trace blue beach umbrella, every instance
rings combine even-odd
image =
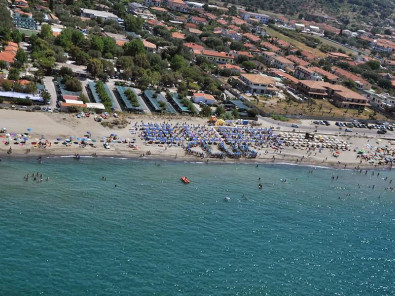
[[[29,132],[33,130],[30,128],[28,128],[27,131],[29,131]]]

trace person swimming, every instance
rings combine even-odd
[[[259,190],[260,189],[264,188],[263,187],[263,186],[260,182],[258,185]]]

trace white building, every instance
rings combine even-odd
[[[305,26],[306,25],[302,24],[295,23],[294,26],[295,30],[298,31],[303,31],[305,30]]]
[[[120,22],[124,21],[114,14],[110,12],[104,11],[95,10],[83,8],[81,8],[81,16],[84,17],[93,18],[91,19],[99,18],[105,20],[114,20],[118,22]]]

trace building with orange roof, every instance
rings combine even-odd
[[[268,42],[262,42],[261,45],[262,47],[266,48],[266,49],[276,53],[280,53],[282,52],[281,48],[280,48],[273,44]]]
[[[197,50],[201,52],[203,49],[204,51],[204,47],[201,45],[199,45],[195,43],[184,43],[183,45],[188,48],[192,50],[193,52],[193,50]]]
[[[197,28],[197,25],[193,23],[186,23],[185,27],[188,28]]]
[[[260,74],[242,74],[237,77],[232,77],[232,83],[240,88],[246,92],[254,94],[260,94],[273,93],[278,90],[275,85],[275,78],[271,77]]]
[[[275,43],[280,47],[284,49],[286,49],[291,47],[293,46],[289,43],[283,40],[279,39],[278,39],[274,41],[276,42]]]
[[[18,48],[18,44],[16,43],[10,42],[3,48],[5,49],[1,52],[0,53],[0,61],[3,61],[7,63],[7,67],[14,63],[14,62]]]
[[[149,19],[145,21],[145,24],[151,27],[157,26],[161,26],[166,27],[165,24],[155,19]]]
[[[208,22],[206,18],[196,16],[192,16],[189,21],[196,24],[201,24],[206,25]]]
[[[276,58],[277,54],[273,52],[269,51],[263,51],[262,54],[263,58],[264,57],[266,64],[271,65],[272,62],[275,56]]]
[[[244,24],[247,24],[247,22],[242,19],[238,18],[239,17],[232,16],[232,23],[238,26],[240,26]]]
[[[272,60],[272,65],[275,67],[283,70],[292,69],[294,68],[294,64],[293,62],[289,60],[284,57],[280,56],[275,56]]]
[[[294,55],[290,55],[286,56],[287,59],[292,61],[293,62],[297,65],[299,65],[305,67],[309,66],[310,64],[310,63]]]
[[[358,88],[363,89],[370,89],[371,87],[371,85],[366,80],[361,77],[346,70],[342,69],[338,67],[332,67],[332,69],[333,73],[343,78],[348,79],[349,79],[355,82]]]
[[[252,42],[256,43],[260,42],[260,37],[250,33],[247,33],[243,34],[243,36]]]
[[[217,20],[218,23],[224,26],[228,24],[228,22],[227,21],[223,19],[221,19]]]
[[[166,8],[154,6],[152,8],[151,6],[151,10],[154,12],[159,13],[167,13],[168,11]]]
[[[199,35],[203,33],[204,32],[200,30],[195,28],[188,28],[188,32],[192,34]]]
[[[310,62],[312,62],[319,59],[320,58],[316,55],[308,51],[304,50],[301,53],[304,58]]]
[[[204,12],[203,15],[210,20],[216,20],[217,18],[217,16],[213,14],[208,12]]]
[[[167,7],[171,10],[180,12],[185,13],[186,13],[190,10],[189,9],[185,2],[181,0],[167,0],[166,3]]]
[[[273,75],[277,77],[280,77],[281,79],[294,85],[297,85],[299,82],[299,80],[293,76],[279,69],[275,68],[271,68],[269,72],[272,76]]]
[[[346,54],[338,52],[330,52],[326,55],[328,55],[328,57],[336,60],[345,60],[352,61],[352,58]]]
[[[339,81],[339,77],[335,75],[334,74],[324,70],[318,67],[310,67],[309,70],[310,70],[325,78],[325,79],[331,83],[337,83]]]
[[[296,78],[306,80],[311,80],[318,81],[322,80],[322,77],[318,75],[313,71],[305,67],[301,66],[297,66],[295,69],[294,74],[293,74]]]
[[[172,35],[173,38],[178,39],[184,40],[186,38],[185,35],[185,34],[177,32],[173,32]]]
[[[219,66],[218,64],[218,69],[221,70],[231,70],[229,71],[233,74],[232,75],[238,74],[236,73],[241,73],[242,71],[241,67],[237,66],[238,65],[228,64],[220,64]]]
[[[202,50],[200,53],[200,55],[206,58],[211,61],[213,61],[217,63],[234,63],[235,56],[232,54],[224,52],[220,52],[212,50]]]
[[[240,27],[239,27],[235,25],[232,24],[228,26],[228,30],[229,29],[236,31],[240,31]]]
[[[143,42],[143,44],[145,48],[148,52],[156,52],[154,51],[158,48],[157,47],[155,44],[148,41],[144,39],[142,40]]]
[[[355,109],[362,110],[368,105],[368,99],[358,93],[351,90],[342,85],[333,84],[326,82],[321,81],[305,80],[300,80],[298,85],[298,89],[307,95],[311,97],[320,99],[328,97],[333,104],[338,107]]]
[[[250,52],[246,51],[233,51],[232,54],[233,52],[235,56],[244,56],[249,58],[253,58],[254,57]]]
[[[192,99],[194,103],[199,104],[214,105],[216,104],[216,100],[215,100],[214,96],[205,93],[197,92],[198,93],[194,93]]]

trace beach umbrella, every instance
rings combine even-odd
[[[28,130],[29,132],[33,130],[31,128],[27,128],[27,132]]]
[[[60,138],[55,139],[58,141],[59,141],[63,140]]]

